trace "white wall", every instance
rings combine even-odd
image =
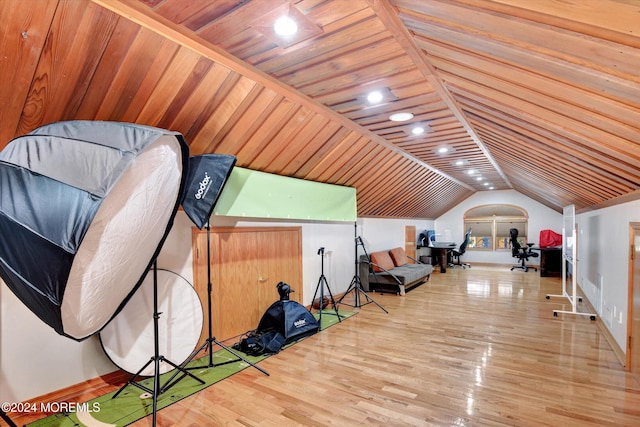
[[[640,222],[640,200],[577,215],[577,281],[588,298],[622,350],[626,352],[628,301],[629,267],[629,222]]]
[[[115,370],[111,363],[104,354],[97,337],[93,336],[81,343],[59,335],[51,328],[39,319],[0,281],[0,402],[18,402],[84,381]]]
[[[464,225],[464,215],[467,210],[477,206],[492,204],[506,204],[518,206],[526,210],[528,214],[528,238],[529,242],[537,244],[540,230],[550,229],[558,233],[562,233],[563,221],[562,213],[557,212],[514,190],[502,190],[500,191],[484,191],[476,193],[436,219],[435,224],[435,229],[437,236],[437,240],[450,241],[460,244],[465,234]],[[473,262],[503,264],[513,264],[518,262],[512,257],[510,251],[480,251],[468,250],[461,258],[464,262],[473,263]],[[539,258],[530,258],[528,265],[539,265]]]
[[[80,343],[59,335],[54,330],[40,320],[24,306],[4,284],[0,282],[0,401],[18,402],[37,397],[119,369],[106,357],[96,335]],[[321,273],[321,259],[317,252],[320,247],[325,247],[324,273],[332,293],[336,294],[346,291],[355,273],[355,228],[353,223],[343,223],[287,222],[250,220],[239,218],[213,217],[211,227],[302,226],[303,284],[289,284],[295,289],[303,285],[304,304],[310,304]],[[176,272],[193,284],[192,254],[192,224],[184,212],[179,211],[158,259],[158,267]]]
[[[415,226],[417,235],[421,232],[428,229],[433,229],[434,225],[434,220],[398,219],[359,218],[357,222],[358,226],[358,235],[361,236],[366,250],[369,253],[376,251],[400,247],[404,248],[405,244],[405,226]]]

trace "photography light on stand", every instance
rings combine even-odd
[[[207,301],[208,337],[202,345],[194,351],[184,364],[185,366],[204,350],[208,352],[208,362],[207,366],[187,367],[186,370],[195,369],[210,368],[221,365],[235,362],[241,360],[268,376],[269,373],[218,340],[213,336],[212,313],[212,295],[213,287],[211,279],[210,219],[219,198],[236,162],[235,156],[220,154],[209,154],[190,157],[188,183],[182,202],[183,209],[192,222],[200,229],[206,226],[207,236]],[[235,356],[236,360],[229,360],[216,364],[213,359],[214,354],[213,349],[214,344]],[[172,382],[173,376],[168,382]],[[180,373],[176,372],[175,377]],[[179,381],[182,377],[175,380]]]
[[[69,121],[46,125],[12,141],[0,153],[0,235],[11,235],[12,239],[0,239],[0,276],[16,296],[36,315],[61,335],[81,341],[100,331],[126,304],[139,287],[152,267],[171,228],[182,197],[185,182],[184,173],[188,168],[188,147],[181,134],[157,128],[127,123],[92,121]],[[159,372],[156,362],[153,396],[153,424],[156,420]],[[158,352],[156,327],[156,360],[160,359]]]

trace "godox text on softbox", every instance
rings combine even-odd
[[[182,203],[182,207],[187,215],[196,226],[201,229],[207,224],[214,208],[231,173],[236,162],[236,157],[231,155],[219,154],[207,154],[203,155],[193,156],[189,159],[189,173]]]
[[[292,300],[281,300],[272,304],[263,315],[258,325],[257,332],[263,332],[271,330],[275,330],[284,336],[286,343],[317,333],[320,326],[317,319],[303,306],[297,302]]]

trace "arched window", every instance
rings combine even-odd
[[[470,209],[464,214],[464,229],[467,230],[471,227],[472,231],[469,242],[468,249],[473,250],[485,250],[492,251],[509,250],[510,229],[514,228],[518,229],[518,239],[524,245],[527,241],[528,214],[524,209],[513,205],[495,204],[478,206]]]

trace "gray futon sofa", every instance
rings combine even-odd
[[[363,290],[368,291],[393,292],[404,296],[407,290],[428,280],[433,270],[433,266],[429,264],[424,264],[412,258],[408,257],[403,249],[399,247],[386,251],[371,252],[369,260],[365,254],[360,257],[359,272]],[[410,263],[411,260],[416,263]]]

